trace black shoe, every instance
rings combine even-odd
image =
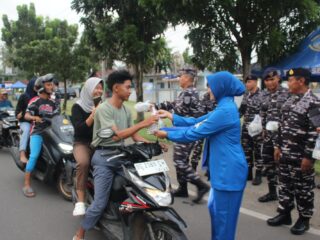
[[[196,198],[192,200],[195,203],[199,203],[202,199],[203,197],[210,189],[209,185],[208,185],[201,180],[202,179],[198,179],[194,181],[191,182],[197,186],[197,194]]]
[[[248,168],[248,172],[247,181],[252,181],[253,177],[253,170],[251,166],[249,167]]]
[[[178,188],[178,189],[173,190],[172,193],[174,196],[175,197],[182,197],[187,198],[188,196],[188,194],[187,183],[183,184],[180,184]]]
[[[285,225],[290,225],[292,224],[292,220],[291,215],[290,213],[281,213],[276,216],[267,220],[267,224],[270,226],[279,226],[284,224]]]
[[[256,174],[255,177],[252,182],[252,185],[260,185],[262,182],[262,175],[261,170],[256,170]]]
[[[296,235],[300,235],[304,234],[308,229],[309,231],[310,226],[309,225],[309,218],[307,218],[300,216],[294,225],[290,230],[292,234]]]
[[[268,169],[264,168],[262,170],[262,176],[265,177],[267,176],[267,170]]]
[[[264,202],[262,203],[266,202],[278,200],[277,194],[268,193],[258,198],[259,203],[260,202]]]
[[[317,184],[316,188],[317,187],[319,190],[320,188],[320,184]]]

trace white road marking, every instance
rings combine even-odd
[[[265,221],[270,218],[272,217],[252,210],[241,207],[240,209],[240,213]],[[320,236],[320,230],[316,229],[311,227],[307,232],[315,235]],[[196,192],[189,190],[189,195],[194,196],[196,196]],[[206,201],[208,201],[208,197],[206,196],[205,196],[202,198]],[[175,188],[179,187],[176,185],[175,185],[171,185]],[[290,228],[290,226],[282,225],[288,228]]]

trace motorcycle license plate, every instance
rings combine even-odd
[[[168,165],[166,163],[164,159],[159,159],[161,160],[156,160],[145,162],[133,164],[140,177],[141,176],[149,175],[162,172],[169,171]]]

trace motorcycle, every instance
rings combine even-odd
[[[74,129],[68,116],[66,115],[57,115],[50,119],[42,119],[45,121],[49,121],[51,124],[42,133],[43,140],[42,149],[34,171],[32,173],[33,177],[41,181],[48,183],[55,183],[59,192],[64,199],[71,201],[72,199],[72,189],[73,179],[72,173],[76,163],[73,156],[73,141]],[[25,164],[21,163],[19,156],[19,145],[20,133],[12,133],[13,145],[11,148],[11,154],[18,168],[23,171],[25,170]]]
[[[152,157],[160,155],[162,152],[161,146],[157,143],[136,143],[121,148],[117,151],[106,157],[108,161],[120,161],[123,172],[123,174],[116,174],[113,181],[112,189],[108,203],[104,213],[96,226],[100,228],[108,240],[161,240],[159,239],[184,240],[188,239],[182,230],[187,227],[185,222],[173,208],[169,207],[173,202],[173,196],[171,192],[171,184],[169,176],[167,172],[169,170],[166,163],[163,159],[157,160],[151,160]],[[94,191],[94,186],[91,168],[89,175],[86,194],[87,202],[88,205],[93,201]],[[77,196],[75,186],[73,192],[74,203],[77,202]],[[101,130],[97,135],[100,137],[105,130]],[[105,136],[109,135],[107,132]]]
[[[0,148],[3,147],[8,147],[10,148],[13,144],[13,140],[11,136],[12,136],[13,132],[17,132],[17,134],[19,130],[18,121],[15,116],[15,112],[14,109],[10,108],[0,108]]]

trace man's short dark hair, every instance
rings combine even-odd
[[[126,70],[119,70],[111,73],[108,77],[106,82],[107,84],[108,89],[112,91],[114,84],[122,84],[127,80],[133,81],[132,80],[132,75]]]
[[[179,76],[186,75],[187,75],[192,82],[193,82],[195,77],[196,77],[197,73],[194,69],[188,69],[182,68],[184,69],[180,69],[179,72]]]

